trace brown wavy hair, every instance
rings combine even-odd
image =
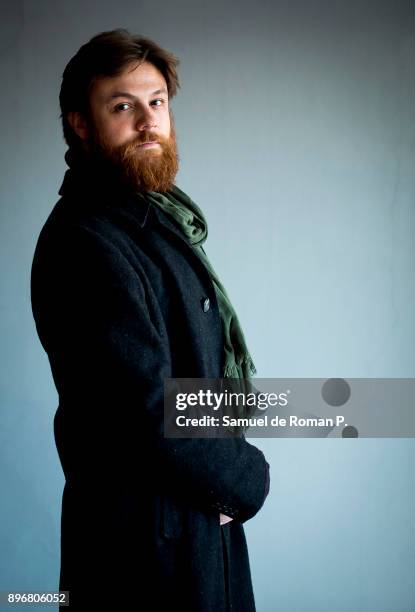
[[[162,74],[166,80],[169,98],[175,96],[180,86],[177,71],[179,60],[175,55],[161,47],[151,39],[133,34],[123,28],[113,30],[99,33],[82,46],[67,64],[63,72],[59,98],[64,139],[70,148],[79,147],[81,141],[68,122],[67,116],[70,111],[80,111],[85,117],[89,117],[89,95],[90,89],[96,78],[100,76],[115,76],[120,74],[128,63],[138,60],[133,69],[145,60],[152,63]]]

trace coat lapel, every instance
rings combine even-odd
[[[58,193],[64,198],[69,198],[71,207],[79,206],[84,209],[105,210],[117,222],[124,226],[126,231],[131,230],[131,221],[142,230],[157,228],[166,238],[175,243],[204,278],[208,285],[212,286],[212,282],[204,264],[175,220],[157,206],[153,204],[143,195],[134,193],[111,180],[111,177],[100,176],[86,168],[76,166],[67,170]]]

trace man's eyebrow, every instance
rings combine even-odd
[[[128,92],[118,91],[116,91],[111,93],[107,98],[106,96],[105,102],[108,102],[116,98],[121,97],[125,97],[134,100],[138,99],[134,96],[134,95]],[[163,93],[168,94],[168,92],[166,88],[162,88],[154,91],[149,95],[155,95]]]

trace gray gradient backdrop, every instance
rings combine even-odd
[[[29,285],[31,263],[37,235],[56,200],[65,168],[57,95],[64,66],[80,45],[100,31],[121,27],[153,38],[179,56],[182,88],[173,103],[182,165],[176,182],[204,209],[209,222],[208,252],[237,309],[261,377],[415,377],[414,281],[415,109],[415,6],[405,1],[311,1],[203,2],[63,1],[2,2],[0,48],[1,82],[1,358],[1,440],[0,589],[56,589],[59,571],[59,524],[63,477],[54,444],[52,422],[58,402],[47,359],[38,340],[31,315]],[[415,547],[414,440],[297,440],[257,440],[272,465],[272,489],[264,510],[246,526],[258,612],[415,611]]]

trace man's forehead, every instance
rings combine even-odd
[[[120,75],[112,76],[98,77],[94,84],[93,89],[100,100],[105,102],[109,99],[127,94],[131,96],[137,95],[151,95],[159,93],[167,93],[166,81],[160,71],[151,64],[146,62],[133,70],[129,69],[125,69]]]

